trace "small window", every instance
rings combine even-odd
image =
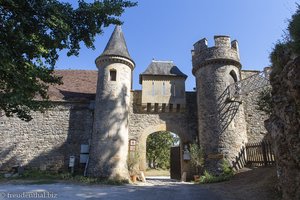
[[[154,81],[152,81],[152,96],[156,95],[155,94],[155,90]]]
[[[110,81],[116,81],[117,75],[117,71],[115,70],[110,70]]]
[[[231,70],[230,75],[234,82],[237,82],[238,80],[237,76],[234,70]]]
[[[176,94],[176,85],[174,81],[172,91],[172,96],[174,96],[175,98]]]
[[[163,82],[162,91],[162,95],[166,95],[166,93],[165,82]]]

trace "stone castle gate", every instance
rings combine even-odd
[[[126,159],[131,146],[130,141],[135,141],[136,148],[140,153],[140,170],[145,170],[146,138],[152,133],[159,131],[168,131],[176,133],[180,138],[182,146],[198,140],[206,153],[207,167],[213,171],[218,170],[218,162],[224,158],[232,162],[240,148],[248,141],[260,141],[266,133],[262,122],[267,116],[255,109],[255,99],[257,94],[252,94],[237,106],[234,106],[235,112],[225,126],[221,122],[228,112],[220,114],[219,110],[230,110],[232,104],[226,104],[227,98],[218,103],[228,85],[259,72],[256,71],[241,71],[240,67],[237,42],[230,43],[230,38],[226,36],[215,37],[215,46],[207,48],[207,40],[201,40],[194,45],[193,56],[193,72],[196,77],[196,92],[185,92],[185,76],[172,61],[152,61],[146,70],[140,76],[140,82],[143,87],[142,91],[131,91],[132,74],[135,64],[129,55],[121,27],[117,26],[103,53],[95,60],[99,71],[76,71],[68,70],[55,72],[63,77],[64,85],[51,87],[48,94],[56,107],[44,113],[33,112],[34,119],[30,123],[23,122],[16,118],[9,118],[2,116],[0,120],[0,170],[7,171],[16,165],[45,170],[66,171],[69,167],[70,156],[75,157],[75,170],[90,176],[110,178],[127,179],[128,175]],[[187,172],[188,177],[192,176],[193,171],[189,163],[181,158],[181,172]]]

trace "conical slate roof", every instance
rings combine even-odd
[[[174,61],[160,61],[152,60],[152,61],[145,71],[141,74],[140,75],[140,84],[142,80],[142,76],[146,75],[163,76],[169,76],[182,77],[187,78],[187,75],[180,71],[178,67],[172,62]]]
[[[120,56],[128,59],[132,61],[133,61],[129,54],[127,47],[122,30],[121,26],[117,25],[114,30],[105,48],[105,49],[101,55],[102,56]]]

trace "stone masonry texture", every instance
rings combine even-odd
[[[238,45],[236,41],[230,42],[230,38],[226,36],[215,36],[215,46],[207,47],[206,40],[201,40],[194,45],[193,58],[193,73],[196,78],[196,92],[185,92],[186,104],[183,109],[166,112],[142,111],[142,91],[131,91],[132,72],[134,64],[130,59],[114,55],[105,55],[96,60],[99,71],[97,81],[97,72],[91,71],[64,71],[66,85],[62,88],[50,89],[56,96],[52,99],[54,106],[44,113],[32,112],[33,120],[27,123],[15,118],[0,117],[0,171],[11,171],[13,166],[23,166],[27,168],[58,171],[69,171],[69,156],[75,156],[75,171],[83,173],[85,165],[79,163],[80,149],[81,144],[90,145],[90,157],[86,172],[90,176],[123,179],[128,179],[127,158],[129,140],[136,140],[136,149],[140,155],[139,169],[144,171],[146,167],[146,139],[152,133],[160,131],[169,131],[178,135],[181,140],[181,146],[197,141],[203,146],[207,154],[206,168],[218,174],[219,162],[223,158],[233,162],[245,143],[261,141],[265,137],[266,131],[262,123],[267,117],[264,113],[257,111],[255,101],[259,92],[250,93],[243,101],[228,101],[228,95],[227,86],[233,83],[259,72],[253,71],[240,71]],[[189,163],[181,158],[181,172],[187,172],[187,177],[192,177],[194,168]],[[116,81],[111,81],[110,70],[116,71]],[[94,91],[97,84],[97,92]],[[85,84],[88,89],[84,89]]]
[[[124,58],[114,58],[114,60],[110,57],[107,61],[99,59],[97,63],[98,69],[98,84],[95,103],[95,113],[93,131],[87,172],[89,176],[99,177],[113,179],[128,179],[127,161],[128,143],[128,120],[130,100],[130,93],[132,68],[122,62]],[[111,70],[116,71],[116,80],[111,80],[110,74]]]
[[[297,59],[292,60],[284,67],[280,73],[276,72],[271,74],[272,96],[274,104],[270,118],[265,123],[266,127],[270,133],[273,143],[276,160],[280,186],[282,191],[282,196],[284,200],[296,200],[300,199],[300,172],[299,174],[300,166],[300,81],[300,57],[295,58]]]
[[[54,107],[44,113],[36,112],[32,113],[33,120],[27,123],[16,118],[11,118],[1,117],[0,128],[0,145],[1,149],[0,156],[0,171],[7,171],[11,170],[12,166],[21,165],[30,168],[59,171],[68,171],[69,156],[75,156],[75,166],[78,171],[83,167],[79,165],[80,145],[83,144],[88,144],[92,129],[93,113],[88,103],[56,103]]]
[[[232,45],[230,42],[230,38],[226,36],[215,36],[215,47],[208,47],[204,45],[199,46],[197,42],[194,46],[193,57],[193,72],[196,78],[198,114],[199,138],[200,144],[204,149],[206,156],[205,168],[214,173],[220,173],[220,164],[223,158],[227,160],[231,163],[235,161],[236,157],[243,147],[247,142],[247,138],[246,125],[243,105],[238,101],[229,101],[229,96],[227,88],[229,85],[240,80],[240,72],[239,53],[236,44]],[[203,40],[199,42],[203,44]]]

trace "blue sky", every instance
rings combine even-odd
[[[147,67],[153,58],[157,60],[173,60],[175,64],[179,67],[181,71],[188,75],[186,83],[186,89],[190,92],[195,86],[195,79],[191,72],[192,68],[191,57],[191,52],[194,43],[203,38],[207,38],[209,46],[213,46],[213,35],[227,35],[239,42],[241,61],[243,69],[260,70],[269,65],[269,55],[275,42],[281,38],[287,26],[288,20],[295,11],[297,1],[293,0],[181,0],[138,0],[138,6],[133,8],[126,9],[121,18],[124,23],[122,27],[130,54],[136,64],[134,71],[133,83],[133,89],[142,89],[138,82],[138,77]],[[95,43],[96,50],[88,49],[83,46],[78,57],[67,57],[65,51],[61,51],[59,60],[56,65],[56,69],[72,69],[97,70],[94,62],[96,57],[100,55],[109,39],[114,27],[110,26],[104,30],[104,34],[97,37]],[[64,0],[75,5],[77,0]]]

